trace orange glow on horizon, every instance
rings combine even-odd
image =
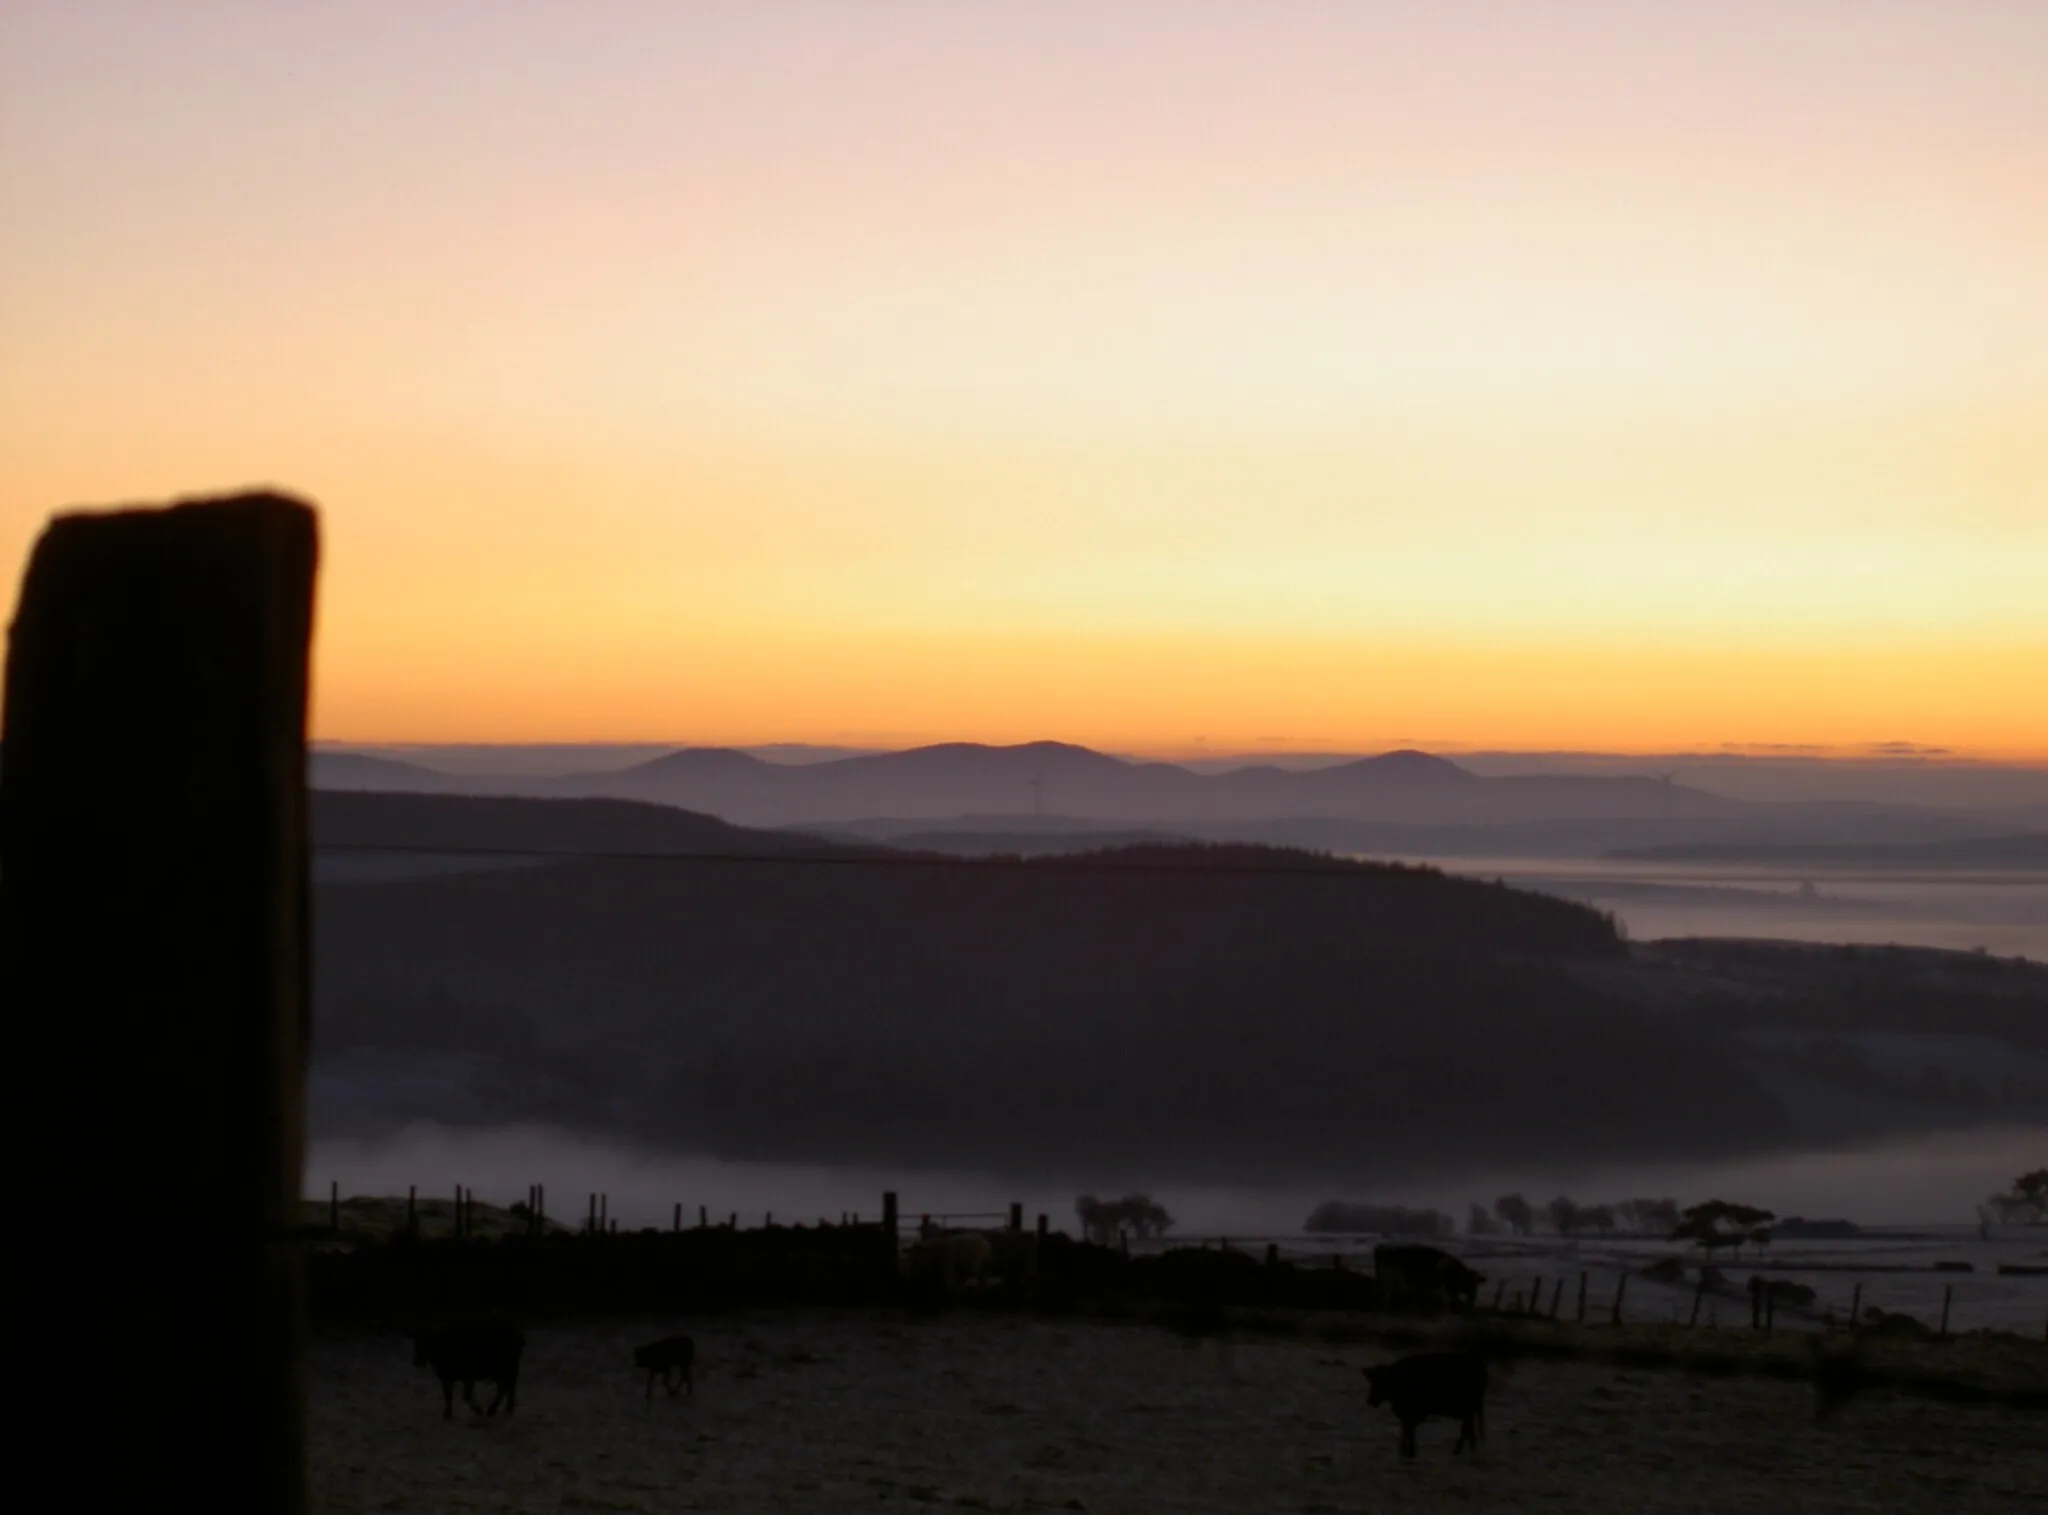
[[[325,524],[314,733],[332,741],[910,742],[1058,738],[1121,751],[1369,750],[1407,733],[1434,747],[1656,751],[1751,742],[1858,748],[1896,738],[2002,757],[2048,758],[2048,9],[2030,1],[1814,0],[1810,4],[1286,6],[955,7],[926,0],[687,7],[437,4],[407,29],[301,0],[119,8],[22,0],[0,28],[0,564],[14,575],[49,512],[269,482],[316,500]]]

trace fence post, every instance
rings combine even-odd
[[[1859,1332],[1861,1327],[1861,1312],[1860,1303],[1863,1290],[1863,1283],[1859,1280],[1854,1286],[1850,1311],[1850,1328],[1852,1332]]]
[[[1561,1276],[1554,1284],[1550,1314],[1550,1318],[1554,1320],[1558,1317],[1564,1284],[1564,1280]]]
[[[302,1225],[307,966],[305,709],[318,528],[311,508],[281,496],[262,495],[55,518],[29,554],[6,652],[4,798],[0,811],[0,985],[13,1024],[35,1027],[43,1051],[16,1067],[6,1111],[9,1150],[34,1152],[9,1200],[31,1223],[11,1237],[1,1376],[9,1409],[6,1504],[21,1510],[303,1510],[305,1503],[304,1264],[290,1233]],[[139,1415],[88,1340],[117,1321],[147,1321],[153,1355],[176,1366],[179,1387]],[[204,1226],[189,1224],[193,1193],[215,1207]]]
[[[1687,1323],[1689,1329],[1696,1327],[1707,1286],[1707,1276],[1703,1268],[1697,1282],[1691,1310]]]
[[[708,1228],[709,1224],[708,1219],[708,1206],[700,1205],[698,1215],[698,1225],[700,1229]]]
[[[1578,1323],[1584,1323],[1586,1316],[1588,1289],[1588,1271],[1582,1270],[1579,1276],[1577,1299],[1577,1319]]]
[[[536,1184],[535,1216],[536,1222],[536,1234],[545,1240],[546,1234],[546,1201],[544,1184]]]
[[[339,1222],[339,1190],[338,1181],[330,1181],[330,1224],[329,1228],[332,1233],[338,1234],[340,1229]]]
[[[1948,1335],[1953,1291],[1953,1284],[1945,1285],[1941,1320],[1939,1332],[1940,1337],[1945,1339]]]
[[[1503,1278],[1497,1281],[1496,1290],[1490,1308],[1492,1312],[1496,1313],[1500,1311],[1501,1304],[1507,1281]]]
[[[672,1230],[678,1232],[681,1228],[683,1207],[681,1202],[676,1202],[674,1206],[672,1225]]]
[[[1628,1275],[1624,1270],[1620,1276],[1611,1316],[1611,1324],[1618,1327],[1622,1322],[1622,1313]]]

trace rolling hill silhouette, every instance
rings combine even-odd
[[[689,749],[615,773],[580,775],[554,781],[555,792],[614,795],[680,805],[751,825],[822,825],[882,816],[935,820],[976,812],[1032,814],[1048,810],[1089,819],[1155,825],[1310,817],[1468,824],[1526,819],[1663,815],[1673,799],[1656,779],[1616,777],[1479,778],[1440,756],[1405,750],[1306,772],[1257,765],[1207,775],[1165,762],[1134,762],[1057,741],[1005,747],[952,743],[802,765],[778,765],[725,749]],[[1680,789],[1674,802],[1691,814],[1727,813],[1744,808],[1701,791]]]

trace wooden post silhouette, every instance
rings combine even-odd
[[[1611,1316],[1611,1324],[1618,1326],[1622,1323],[1623,1304],[1625,1296],[1628,1273],[1622,1272],[1620,1276]]]
[[[1579,1323],[1584,1323],[1586,1316],[1588,1285],[1588,1273],[1582,1270],[1579,1276],[1577,1299],[1577,1319]]]
[[[1021,1202],[1010,1202],[1008,1228],[1011,1232],[1020,1232],[1023,1227],[1023,1220],[1024,1208]]]
[[[7,646],[0,844],[0,984],[12,1026],[33,1029],[34,1065],[18,1064],[5,1104],[10,1151],[33,1153],[9,1202],[34,1222],[15,1229],[5,1310],[8,1448],[0,1454],[0,1503],[15,1510],[267,1510],[293,1515],[305,1508],[304,1324],[299,1243],[308,1004],[305,711],[317,530],[312,510],[283,496],[256,495],[146,510],[60,516],[43,531],[28,562]],[[132,1388],[93,1345],[128,1321],[146,1328],[154,1361],[174,1366],[176,1388],[138,1414]],[[212,1206],[204,1225],[192,1225],[192,1195]]]
[[[708,1227],[708,1207],[700,1204],[698,1215],[698,1225],[700,1229]]]
[[[1861,1325],[1861,1309],[1860,1304],[1863,1287],[1862,1281],[1858,1281],[1854,1286],[1850,1311],[1850,1328],[1852,1332],[1860,1331]]]
[[[1696,1326],[1707,1287],[1707,1276],[1703,1267],[1697,1283],[1690,1313],[1687,1324],[1689,1328]]]
[[[682,1224],[682,1215],[683,1207],[681,1202],[676,1202],[674,1208],[672,1230],[680,1232]]]
[[[330,1186],[329,1225],[330,1232],[338,1234],[340,1227],[340,1212],[339,1189],[338,1181],[331,1181]]]
[[[1939,1336],[1945,1339],[1948,1334],[1953,1291],[1953,1284],[1945,1285]]]

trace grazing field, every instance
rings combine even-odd
[[[1367,1408],[1361,1366],[1399,1355],[1387,1347],[1297,1336],[1191,1340],[1154,1327],[961,1311],[920,1320],[884,1312],[774,1312],[532,1328],[514,1416],[441,1418],[440,1391],[399,1336],[334,1336],[313,1343],[311,1404],[312,1508],[317,1511],[871,1510],[899,1502],[961,1509],[1130,1511],[1393,1511],[1554,1509],[1564,1511],[2013,1511],[2048,1489],[2048,1415],[1992,1403],[1944,1403],[1872,1388],[1817,1425],[1812,1387],[1797,1380],[1526,1357],[1492,1369],[1485,1449],[1475,1458],[1453,1458],[1454,1425],[1425,1423],[1418,1460],[1403,1464],[1393,1417]],[[1948,1369],[2010,1387],[2048,1386],[2048,1354],[2030,1344],[1985,1341],[1897,1347],[1903,1369],[1938,1349]],[[631,1348],[680,1330],[698,1340],[696,1395],[649,1400]],[[1798,1343],[1715,1332],[1725,1347],[1788,1355]]]

